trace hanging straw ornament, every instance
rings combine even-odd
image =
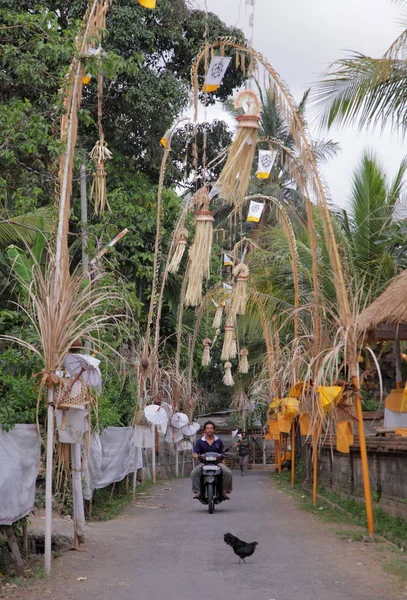
[[[247,265],[241,262],[234,268],[233,273],[236,278],[236,284],[233,295],[233,310],[236,315],[244,315],[246,310],[247,290],[247,282],[249,273],[249,269]]]
[[[216,310],[213,321],[212,326],[215,330],[219,329],[221,327],[222,323],[223,311],[224,303],[219,303],[221,304],[216,304]]]
[[[203,346],[204,346],[201,364],[203,366],[209,366],[211,361],[210,352],[210,347],[212,343],[212,340],[206,337],[203,341]]]
[[[223,379],[223,383],[227,386],[234,386],[234,382],[233,377],[231,371],[232,365],[229,361],[224,364],[225,372]]]
[[[219,186],[223,198],[233,204],[240,205],[247,193],[248,186],[256,150],[257,131],[259,127],[261,108],[260,103],[256,95],[252,91],[246,90],[239,93],[234,104],[236,109],[243,109],[244,113],[237,116],[238,128],[236,136],[229,150],[228,157],[217,185]]]
[[[181,228],[177,233],[177,244],[175,250],[168,268],[168,272],[173,273],[178,272],[179,267],[184,254],[185,249],[186,247],[189,234],[188,230],[185,228]]]
[[[235,334],[234,328],[235,318],[233,311],[229,308],[227,312],[227,318],[225,328],[224,337],[224,341],[222,349],[221,360],[227,360],[235,358],[237,352]]]
[[[102,214],[106,206],[110,210],[107,198],[106,176],[105,165],[106,161],[112,159],[112,153],[108,150],[106,142],[102,139],[97,141],[94,147],[90,153],[90,157],[96,166],[96,170],[94,174],[93,184],[94,210],[95,214]]]
[[[185,306],[198,306],[202,300],[202,286],[204,278],[208,279],[210,275],[210,264],[213,236],[213,224],[214,220],[213,213],[209,211],[210,198],[206,188],[201,188],[195,195],[195,202],[197,209],[195,213],[196,219],[196,230],[194,242],[191,248],[189,257],[190,267],[188,273],[188,281],[185,302]]]
[[[239,373],[243,374],[247,374],[249,371],[248,355],[248,351],[246,348],[242,348],[240,352],[239,371]]]

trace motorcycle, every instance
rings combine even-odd
[[[213,514],[216,505],[224,501],[223,488],[223,475],[222,470],[219,464],[225,457],[224,455],[214,452],[208,452],[200,456],[200,461],[202,462],[200,484],[200,495],[199,500],[202,504],[207,505],[209,514]]]

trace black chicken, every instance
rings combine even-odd
[[[259,542],[248,543],[239,539],[235,536],[230,533],[224,534],[224,539],[225,543],[232,547],[234,552],[239,558],[239,563],[241,558],[244,563],[246,558],[252,555],[255,551],[255,549]]]

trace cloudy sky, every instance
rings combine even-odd
[[[354,50],[376,57],[380,57],[401,31],[400,20],[402,16],[400,8],[386,0],[285,0],[255,0],[254,33],[254,47],[265,56],[289,86],[297,102],[303,93],[334,60],[345,56],[348,51]],[[349,196],[351,175],[360,158],[364,148],[373,149],[384,165],[389,176],[393,175],[401,159],[407,152],[407,145],[394,133],[386,130],[382,135],[379,131],[366,133],[350,127],[340,131],[335,130],[321,134],[341,143],[341,153],[322,169],[330,190],[333,203],[345,207]],[[226,24],[240,26],[250,38],[249,17],[252,10],[249,0],[206,0],[208,11],[216,13]],[[205,0],[194,0],[200,8],[204,8]],[[219,116],[219,108],[211,111],[209,116]],[[311,128],[316,133],[316,124]]]

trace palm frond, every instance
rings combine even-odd
[[[6,246],[13,243],[22,242],[26,244],[32,244],[35,240],[37,232],[41,230],[45,234],[50,233],[52,226],[52,219],[53,209],[50,205],[26,214],[8,219],[0,220],[0,246]]]

